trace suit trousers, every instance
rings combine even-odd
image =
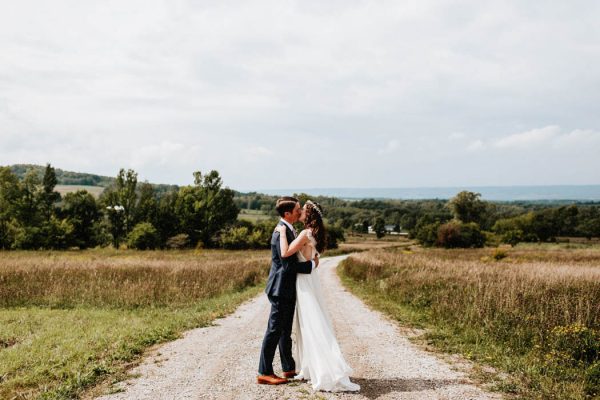
[[[266,332],[263,340],[260,357],[259,370],[259,375],[270,375],[274,374],[272,366],[276,349],[279,345],[279,350],[283,372],[295,371],[295,362],[292,355],[292,344],[291,335],[296,302],[295,297],[290,299],[277,296],[267,296],[271,304],[271,309]]]

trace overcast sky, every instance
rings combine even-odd
[[[325,1],[98,1],[20,1],[3,1],[0,7],[0,165],[49,162],[63,169],[114,176],[120,167],[136,169],[142,179],[160,183],[191,184],[193,171],[218,169],[227,185],[238,190],[322,187],[403,187],[475,185],[600,184],[600,2],[594,1]]]

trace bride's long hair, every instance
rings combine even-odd
[[[318,203],[308,200],[306,203],[306,218],[304,223],[306,228],[311,230],[314,237],[316,241],[316,249],[320,254],[326,249],[327,241],[327,235],[323,220],[323,209]]]

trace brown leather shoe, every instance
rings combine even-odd
[[[298,374],[294,371],[289,371],[287,372],[283,372],[283,377],[289,379],[293,378]]]
[[[284,384],[288,382],[287,379],[278,377],[279,376],[272,374],[274,375],[259,375],[257,378],[257,382],[258,384],[262,384],[275,385]]]

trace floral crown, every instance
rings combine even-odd
[[[322,220],[323,216],[322,211],[321,211],[319,206],[311,200],[307,200],[306,203],[306,204],[310,204],[314,210],[318,213]]]

